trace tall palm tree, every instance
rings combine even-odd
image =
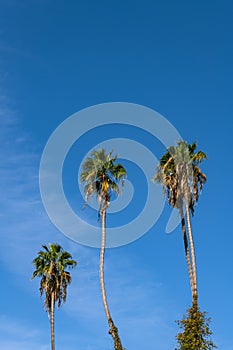
[[[115,163],[117,159],[117,156],[112,156],[112,152],[106,153],[104,149],[100,149],[99,151],[93,151],[90,156],[86,159],[82,165],[82,172],[80,178],[81,182],[85,183],[84,191],[86,198],[86,206],[90,196],[95,195],[97,198],[99,206],[99,210],[98,214],[102,224],[102,237],[100,255],[100,282],[103,304],[109,326],[109,332],[113,339],[115,350],[123,350],[122,344],[119,336],[117,327],[115,325],[111,316],[107,300],[104,279],[104,260],[106,236],[106,212],[108,207],[109,207],[112,194],[119,195],[120,191],[119,184],[124,185],[124,180],[126,176],[126,170],[121,164]]]
[[[61,304],[66,301],[67,291],[67,287],[71,282],[71,277],[70,273],[65,268],[72,268],[76,266],[77,262],[73,260],[71,254],[64,250],[60,245],[56,244],[49,244],[49,247],[42,245],[43,250],[40,250],[37,257],[33,260],[33,264],[35,267],[35,271],[33,272],[32,279],[36,277],[41,277],[40,286],[40,296],[45,295],[44,305],[47,312],[50,320],[51,336],[51,349],[54,350],[55,348],[54,321],[55,307],[56,301],[59,309]]]
[[[191,223],[190,212],[194,215],[194,207],[198,200],[200,192],[206,180],[206,176],[201,171],[199,165],[206,157],[205,153],[201,151],[196,151],[197,146],[196,143],[189,144],[185,141],[179,141],[176,146],[171,146],[165,153],[160,160],[154,180],[155,181],[163,185],[165,195],[167,192],[168,201],[171,206],[178,209],[180,214],[186,259],[188,268],[193,302],[198,298],[196,265],[196,261]],[[185,207],[188,235],[187,239],[185,218],[184,215],[183,207]]]

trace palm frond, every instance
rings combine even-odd
[[[120,192],[119,185],[123,187],[125,179],[127,175],[125,168],[119,163],[115,163],[117,159],[117,155],[113,155],[113,151],[108,153],[103,149],[93,151],[90,156],[86,159],[82,165],[82,172],[80,176],[80,181],[85,183],[84,190],[86,203],[85,204],[86,207],[89,197],[95,195],[99,202],[99,212],[108,206],[112,193],[115,192],[118,196]]]
[[[163,186],[164,193],[167,194],[169,204],[175,207],[183,205],[184,197],[189,198],[189,206],[192,213],[194,213],[194,206],[198,199],[204,183],[206,182],[206,176],[203,174],[198,166],[201,162],[207,158],[206,154],[201,151],[196,151],[197,146],[196,142],[189,144],[185,141],[181,140],[177,142],[177,146],[172,146],[168,148],[163,156],[162,156],[156,169],[156,173],[153,180]]]
[[[58,302],[58,307],[60,307],[61,303],[65,302],[66,292],[66,287],[70,284],[71,280],[71,275],[65,268],[73,268],[77,265],[76,261],[72,259],[72,255],[64,250],[59,244],[52,243],[54,244],[49,244],[49,249],[46,245],[42,245],[45,251],[40,251],[37,256],[33,261],[33,263],[36,268],[32,275],[32,279],[36,277],[41,277],[40,286],[40,294],[41,298],[45,293],[45,298],[44,305],[49,314],[51,310],[51,296],[53,292],[55,297],[55,302]]]

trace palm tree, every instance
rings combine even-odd
[[[189,275],[192,294],[192,301],[194,302],[198,297],[197,283],[196,262],[193,238],[191,223],[190,212],[194,215],[194,207],[198,200],[200,192],[206,180],[206,176],[201,171],[199,167],[200,164],[206,157],[205,153],[201,151],[196,151],[197,143],[189,144],[185,141],[179,141],[176,146],[170,146],[160,160],[154,180],[155,181],[163,185],[165,195],[167,192],[168,201],[171,206],[178,209],[180,214],[186,259]],[[187,238],[185,218],[184,217],[183,207],[185,207],[186,216],[187,220],[188,238]]]
[[[100,282],[103,304],[109,326],[109,332],[113,339],[115,350],[123,350],[117,327],[115,325],[110,313],[106,295],[104,276],[104,260],[106,236],[106,211],[110,204],[110,202],[113,192],[117,195],[120,193],[119,184],[124,185],[124,180],[126,176],[126,170],[120,163],[116,164],[117,156],[112,156],[112,152],[106,153],[104,149],[92,152],[90,156],[86,159],[82,165],[82,172],[80,178],[81,182],[85,183],[84,191],[86,198],[86,206],[90,196],[95,195],[98,201],[99,207],[98,215],[101,220],[102,226],[102,237],[100,255]]]
[[[55,303],[57,302],[59,309],[61,304],[66,301],[67,291],[67,287],[71,282],[71,277],[70,273],[65,268],[72,268],[76,266],[77,262],[73,260],[71,254],[64,250],[60,245],[56,244],[49,244],[49,247],[42,245],[43,250],[40,250],[37,257],[33,260],[33,264],[35,267],[35,271],[33,272],[32,279],[36,277],[41,277],[40,286],[40,296],[45,295],[44,305],[47,312],[50,320],[51,336],[51,349],[54,350],[55,348],[54,323]]]

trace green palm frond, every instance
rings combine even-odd
[[[206,154],[202,151],[196,151],[197,147],[196,142],[189,144],[185,141],[181,140],[177,142],[177,146],[173,146],[169,147],[163,156],[162,156],[156,169],[156,173],[153,180],[163,186],[164,193],[167,194],[169,204],[175,207],[182,205],[186,192],[186,197],[189,198],[189,204],[191,212],[194,213],[194,204],[198,201],[200,192],[202,191],[203,185],[206,181],[206,175],[202,173],[198,165],[207,158]]]
[[[67,287],[71,282],[71,277],[70,273],[65,268],[73,268],[77,265],[76,261],[72,259],[72,255],[64,250],[59,244],[49,244],[49,247],[42,245],[43,250],[39,251],[37,257],[33,260],[33,264],[35,267],[35,271],[33,272],[32,279],[36,277],[41,277],[40,286],[40,296],[45,295],[44,305],[49,314],[51,310],[51,296],[53,292],[55,296],[55,302],[57,302],[59,307],[66,299]]]
[[[99,209],[106,207],[110,201],[112,194],[120,195],[120,189],[119,184],[123,187],[125,179],[127,175],[125,168],[119,163],[115,163],[117,159],[117,155],[113,155],[113,151],[108,153],[103,149],[99,150],[94,150],[87,159],[83,162],[82,167],[82,172],[80,176],[80,181],[85,184],[84,188],[85,198],[86,201],[85,206],[87,205],[90,195],[91,196],[95,195],[99,202]]]

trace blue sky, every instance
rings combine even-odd
[[[43,149],[52,132],[72,114],[93,105],[112,102],[127,102],[146,106],[162,114],[189,143],[197,139],[199,148],[205,151],[209,157],[202,167],[208,178],[192,221],[196,248],[200,303],[201,309],[209,312],[215,342],[221,350],[232,350],[232,262],[231,202],[232,156],[231,146],[233,105],[232,100],[233,46],[232,5],[230,1],[104,1],[95,1],[0,0],[0,62],[1,182],[1,224],[0,271],[2,279],[0,317],[0,347],[5,350],[49,350],[50,338],[48,317],[43,308],[38,289],[39,281],[30,281],[33,268],[31,262],[43,243],[59,242],[78,262],[78,267],[73,273],[73,282],[69,289],[67,303],[56,313],[56,349],[106,350],[113,349],[101,301],[98,277],[98,249],[83,246],[67,238],[52,224],[42,204],[39,188],[39,167]],[[190,292],[181,236],[180,226],[169,235],[164,232],[172,210],[166,204],[157,222],[143,237],[128,245],[106,250],[106,285],[112,315],[119,329],[123,344],[128,349],[173,350],[178,329],[174,321],[180,319],[190,304]],[[92,210],[80,211],[83,203],[77,184],[77,173],[80,162],[79,148],[85,155],[96,143],[116,137],[130,138],[142,144],[159,158],[165,150],[161,143],[146,132],[133,129],[105,127],[87,135],[71,148],[64,166],[64,189],[72,209],[96,225],[97,214]],[[121,158],[128,170],[128,179],[133,185],[134,195],[128,209],[118,214],[109,214],[109,226],[123,224],[137,216],[145,203],[147,180],[139,166]],[[156,164],[151,164],[152,174]]]

